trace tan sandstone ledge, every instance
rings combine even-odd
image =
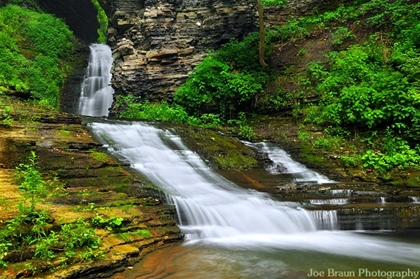
[[[26,267],[29,262],[37,269],[31,278],[107,278],[115,272],[140,261],[143,256],[167,243],[181,240],[182,236],[173,217],[176,210],[162,201],[160,191],[144,181],[136,174],[103,151],[100,145],[91,136],[79,117],[69,114],[46,110],[17,100],[9,99],[3,102],[12,107],[13,122],[11,126],[0,126],[0,222],[4,223],[18,213],[17,204],[25,200],[14,181],[14,169],[20,162],[26,162],[31,151],[35,151],[38,157],[38,166],[44,178],[54,189],[50,189],[53,194],[36,206],[51,211],[51,227],[73,222],[79,218],[89,220],[97,215],[123,218],[123,224],[119,231],[124,231],[125,237],[119,236],[117,232],[99,228],[94,231],[101,237],[101,247],[104,257],[90,261],[63,265],[59,255],[48,263],[44,260],[32,260],[33,253],[22,253],[22,257],[16,257],[6,268],[0,269],[0,278],[21,278],[32,274]],[[133,232],[146,229],[151,234],[142,236]],[[51,272],[41,272],[61,265],[67,267]]]

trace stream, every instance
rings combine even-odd
[[[145,257],[143,261],[122,273],[114,275],[114,279],[129,278],[214,278],[219,279],[286,278],[420,278],[420,239],[412,232],[399,233],[387,231],[338,230],[336,210],[307,210],[302,203],[280,200],[266,193],[244,188],[218,174],[195,153],[186,146],[180,137],[169,129],[161,129],[152,122],[107,120],[97,119],[88,124],[91,131],[109,152],[124,162],[165,192],[167,201],[176,207],[178,224],[185,235],[185,242],[156,251]],[[111,52],[103,51],[104,45],[91,47],[95,58],[91,60],[88,73],[100,76],[98,88],[98,78],[88,76],[80,100],[79,115],[104,116],[111,97],[109,66],[97,61],[112,61],[107,55]],[[301,184],[325,184],[334,182],[296,162],[282,149],[271,144],[243,142],[248,146],[264,150],[275,164],[266,169],[268,173],[286,173],[293,178],[293,182]],[[334,202],[346,204],[346,200],[342,199]],[[322,202],[313,198],[312,203],[316,204]],[[86,92],[87,88],[95,88],[93,92]]]

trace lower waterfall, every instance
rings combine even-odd
[[[91,123],[90,127],[98,139],[116,156],[129,163],[136,170],[166,192],[177,209],[179,225],[186,235],[186,244],[203,244],[227,247],[256,248],[266,247],[297,250],[306,250],[371,259],[413,264],[417,264],[420,257],[420,246],[388,241],[355,233],[334,230],[336,219],[333,213],[325,214],[320,211],[311,213],[296,206],[289,205],[276,201],[266,194],[243,189],[215,173],[193,152],[185,146],[180,138],[167,130],[163,130],[142,122],[115,122],[108,121]],[[317,225],[322,220],[323,226]]]

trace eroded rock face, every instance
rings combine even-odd
[[[205,55],[207,50],[217,48],[231,38],[242,38],[251,31],[256,30],[254,6],[248,1],[234,1],[230,0],[218,1],[175,0],[171,1],[148,0],[144,1],[121,0],[103,2],[110,17],[110,24],[108,42],[112,49],[114,57],[113,80],[113,86],[116,94],[130,94],[142,97],[146,99],[171,99],[174,92],[186,79],[191,71],[202,59]]]
[[[162,99],[171,100],[174,92],[187,78],[193,69],[203,58],[209,49],[216,49],[232,38],[242,38],[251,32],[257,30],[257,14],[254,1],[243,0],[239,1],[229,0],[127,0],[100,0],[110,19],[108,38],[108,43],[112,48],[114,57],[113,78],[112,84],[115,90],[115,95],[130,95],[139,96],[146,100]],[[289,1],[288,6],[266,9],[265,16],[268,24],[279,24],[286,21],[291,15],[301,15],[309,13],[314,9],[322,10],[336,5],[340,0],[306,0],[302,1]],[[117,112],[113,107],[111,115]]]

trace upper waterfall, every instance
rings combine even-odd
[[[79,101],[79,105],[77,113],[88,116],[95,116],[97,117],[108,116],[108,111],[112,104],[114,91],[110,84],[111,82],[111,75],[110,71],[112,66],[113,61],[111,49],[106,44],[92,44],[90,47],[90,52],[89,63],[85,74],[85,78],[82,84],[81,93]]]

